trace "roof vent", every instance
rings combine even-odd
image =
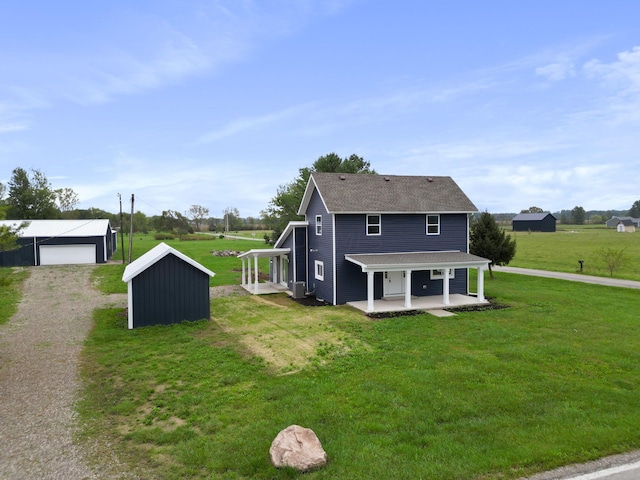
[[[384,180],[388,182],[389,180],[390,182],[390,178],[386,176],[385,175]]]
[[[340,180],[345,180],[346,178],[346,176],[345,175],[341,175],[339,176]]]
[[[431,183],[432,182],[435,180],[431,177],[427,177],[427,181]]]

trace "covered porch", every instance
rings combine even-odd
[[[379,313],[398,312],[412,310],[441,310],[445,308],[449,308],[487,304],[489,303],[486,299],[481,301],[475,296],[469,295],[453,294],[449,296],[449,304],[444,306],[444,300],[442,295],[434,295],[417,297],[413,296],[410,309],[406,307],[405,298],[382,299],[374,300],[374,310],[368,311],[369,305],[367,300],[350,302],[346,304],[366,313]]]
[[[280,257],[286,258],[290,252],[290,248],[276,248],[272,249],[252,249],[237,256],[242,260],[241,283],[242,287],[251,293],[256,295],[281,292],[289,290],[286,284],[282,284],[279,280],[259,283],[259,274],[260,272],[258,262],[260,258],[270,258],[270,265],[273,265],[273,259]],[[276,277],[280,277],[280,272],[275,272]],[[274,273],[270,271],[270,276]]]
[[[344,259],[361,267],[362,271],[367,274],[367,301],[348,302],[349,304],[368,313],[410,310],[420,310],[439,309],[456,306],[488,303],[484,296],[484,271],[488,269],[490,260],[458,251],[440,251],[436,252],[419,252],[368,254],[346,254]],[[404,294],[390,298],[376,299],[374,295],[374,276],[376,272],[403,272]],[[442,280],[442,295],[412,296],[412,273],[418,271],[430,271],[432,275],[436,271]],[[477,291],[475,295],[450,294],[450,280],[454,269],[463,269],[477,268]]]

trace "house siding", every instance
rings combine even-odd
[[[339,274],[337,280],[337,304],[366,299],[366,276],[357,265],[345,260],[345,254],[457,250],[468,254],[467,233],[467,214],[440,214],[440,235],[426,235],[426,214],[393,214],[381,215],[381,235],[366,236],[366,214],[345,214],[336,216],[336,257],[336,267]],[[431,280],[428,271],[413,271],[412,276],[412,295],[421,296],[442,294],[442,280]],[[456,271],[455,277],[450,282],[450,293],[467,293],[467,277],[465,268]],[[376,274],[374,278],[374,298],[382,298],[382,274]]]
[[[333,255],[333,221],[332,216],[327,211],[316,189],[312,195],[306,211],[306,219],[309,223],[308,232],[308,245],[309,251],[307,259],[308,261],[306,274],[308,279],[307,290],[318,298],[335,304],[333,296],[333,278],[334,274]],[[323,262],[324,266],[324,280],[319,280],[315,278],[315,260]],[[316,235],[316,215],[322,215],[322,235]]]
[[[133,311],[134,326],[138,327],[161,324],[166,325],[174,323],[204,319],[209,319],[210,315],[209,290],[209,276],[195,267],[186,263],[174,255],[170,253],[132,279]]]

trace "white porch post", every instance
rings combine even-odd
[[[408,269],[408,270],[405,271],[405,302],[404,304],[405,308],[412,308],[411,297],[411,281],[412,271]]]
[[[449,268],[444,268],[443,289],[443,303],[444,305],[448,305],[450,304],[449,293]]]
[[[246,284],[247,288],[249,287],[252,281],[252,272],[251,261],[250,257],[247,257],[247,274],[245,286]]]
[[[258,261],[258,257],[256,254],[254,257],[254,273],[255,277],[254,292],[257,296],[259,292],[259,274]]]
[[[484,268],[480,267],[478,268],[477,269],[477,298],[478,302],[483,302],[485,301],[484,292]]]
[[[242,261],[242,265],[241,282],[242,286],[246,285],[245,276],[245,261],[244,257],[240,260]]]
[[[374,272],[368,270],[367,275],[367,312],[374,312]]]

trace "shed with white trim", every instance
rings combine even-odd
[[[192,321],[210,318],[210,298],[209,281],[215,274],[197,262],[163,242],[158,245],[128,265],[125,269],[122,280],[128,284],[128,329],[156,325],[167,325],[184,321]]]

